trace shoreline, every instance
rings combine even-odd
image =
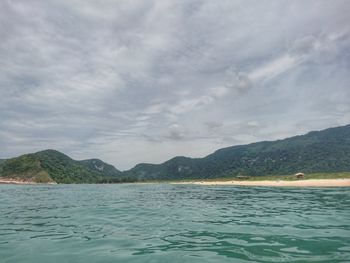
[[[293,181],[273,180],[249,181],[240,181],[236,180],[226,181],[199,181],[179,182],[175,182],[171,184],[188,184],[199,185],[212,186],[219,185],[246,186],[257,186],[280,187],[350,187],[350,179],[346,179],[320,179],[298,180]]]
[[[0,184],[22,184],[20,185],[24,184],[28,185],[29,184],[37,184],[36,182],[32,181],[28,181],[16,179],[10,178],[0,178]]]
[[[34,181],[30,180],[26,180],[20,179],[10,178],[0,177],[0,185],[3,184],[7,184],[24,185],[28,185],[45,184],[57,184],[53,182],[42,183],[38,183]]]
[[[215,181],[207,181],[203,180],[197,181],[175,182],[168,182],[169,184],[188,185],[221,186],[229,186],[227,185],[236,186],[248,186],[283,187],[350,187],[350,178],[345,178],[341,179],[315,179],[293,180],[290,181],[286,180],[265,180],[255,181],[233,180],[223,181],[219,180]],[[29,185],[47,184],[49,185],[54,184],[58,184],[54,182],[38,183],[32,180],[25,180],[21,179],[0,177],[0,184]],[[135,184],[146,184],[163,183],[165,182],[135,182]]]

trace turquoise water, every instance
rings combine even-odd
[[[30,186],[0,185],[0,262],[61,262],[167,262],[315,262],[350,262],[350,188],[342,188],[312,189],[216,186],[173,185],[152,184],[148,185],[126,184],[122,185],[46,185]]]

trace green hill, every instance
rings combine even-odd
[[[64,154],[54,150],[46,150],[35,153],[23,155],[15,158],[9,159],[0,164],[0,176],[5,177],[17,178],[25,180],[32,180],[36,182],[46,182],[69,183],[96,183],[103,182],[109,179],[114,179],[119,178],[121,172],[112,166],[97,159],[78,161],[72,159]]]
[[[221,149],[203,158],[198,158],[176,157],[161,164],[138,164],[132,169],[124,173],[140,179],[162,179],[166,180],[187,179],[206,179],[242,175],[257,176],[266,175],[291,174],[302,171],[306,173],[329,172],[341,172],[350,171],[350,125],[346,126],[311,132],[305,135],[288,138],[283,140],[258,142],[246,145],[236,146]]]
[[[329,173],[350,172],[350,125],[311,132],[305,135],[288,138],[283,140],[258,142],[246,145],[235,146],[221,149],[203,158],[175,157],[161,164],[139,164],[130,170],[122,172],[98,159],[93,159],[78,161],[72,159],[66,155],[54,150],[47,150],[6,160],[0,160],[0,177],[6,177],[33,180],[37,182],[78,183],[107,183],[130,182],[137,180],[172,180],[195,179],[204,179],[232,177],[240,175],[254,176],[271,175],[285,175],[300,172],[309,173]]]

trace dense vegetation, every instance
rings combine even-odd
[[[173,180],[196,179],[231,178],[237,176],[285,175],[303,172],[308,174],[315,173],[337,173],[350,171],[350,125],[315,132],[311,132],[305,135],[288,138],[283,140],[259,142],[247,145],[235,146],[221,149],[203,158],[176,157],[161,164],[139,164],[129,171],[121,172],[114,167],[97,159],[77,161],[57,151],[47,150],[10,159],[0,163],[0,176],[33,180],[39,182],[76,183],[115,183],[151,180]]]
[[[229,177],[241,175],[256,176],[266,175],[293,174],[299,172],[311,173],[324,172],[339,172],[350,171],[350,125],[340,127],[332,128],[321,131],[311,132],[305,135],[288,138],[283,140],[259,142],[247,145],[235,146],[221,149],[204,158],[196,158],[176,157],[162,164],[157,165],[153,164],[139,164],[129,171],[125,172],[130,176],[142,179],[162,179],[166,180],[187,179],[201,179]]]
[[[39,182],[49,182],[54,181],[58,183],[96,183],[103,182],[114,179],[122,173],[112,166],[97,159],[78,161],[72,159],[66,155],[54,150],[46,150],[36,153],[23,155],[19,157],[7,160],[0,165],[0,176],[32,180]]]
[[[0,165],[0,175],[4,177],[10,177],[19,178],[25,180],[33,180],[37,182],[51,182],[53,181],[47,172],[42,168],[39,160],[35,158],[34,154],[27,154],[19,157],[7,160]]]

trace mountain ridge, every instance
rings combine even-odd
[[[98,183],[131,182],[137,180],[168,180],[191,179],[206,179],[222,177],[233,177],[241,175],[250,176],[292,174],[302,171],[307,173],[322,172],[345,172],[350,171],[350,125],[334,127],[319,131],[311,131],[303,135],[299,135],[280,140],[255,142],[250,144],[231,146],[219,149],[202,158],[193,158],[182,156],[176,156],[160,164],[140,163],[125,171],[120,171],[113,166],[98,159],[74,160],[68,156],[55,150],[50,149],[5,160],[0,159],[0,177],[9,177],[31,178],[40,182],[75,183]]]
[[[175,157],[161,164],[138,164],[133,168],[125,172],[132,176],[145,179],[202,179],[220,177],[229,177],[241,175],[291,174],[302,170],[306,172],[341,172],[350,170],[350,125],[344,125],[346,126],[334,127],[319,131],[311,131],[304,135],[299,135],[280,140],[255,142],[250,144],[232,146],[219,149],[212,153],[202,158]],[[332,167],[337,163],[338,167]],[[283,158],[278,161],[278,157]],[[345,153],[343,157],[340,154]]]

